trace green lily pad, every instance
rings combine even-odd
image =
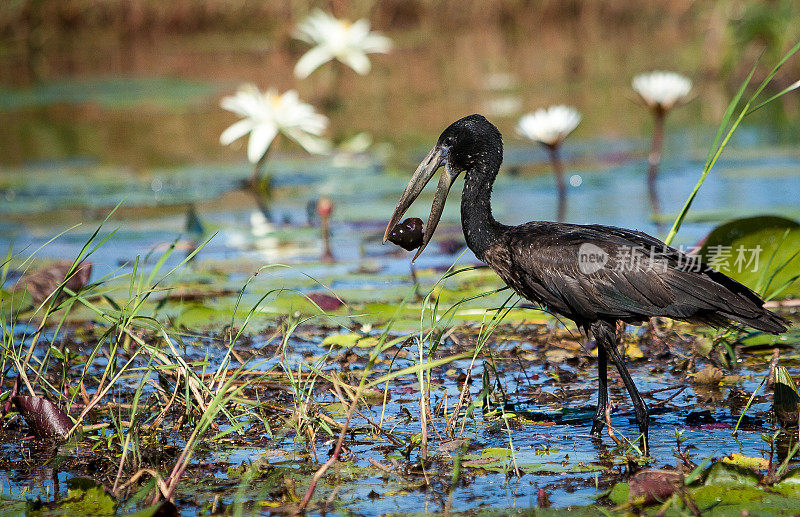
[[[478,454],[469,454],[464,456],[462,460],[462,466],[482,469],[495,472],[504,472],[514,467],[511,466],[512,451],[507,448],[499,448],[491,447],[483,450]]]
[[[774,491],[783,494],[787,496],[800,499],[800,469],[794,469],[779,483],[770,488]]]
[[[629,484],[625,482],[621,482],[614,485],[609,494],[608,497],[612,502],[618,505],[624,504],[628,501],[629,493]]]
[[[698,507],[702,510],[710,508],[719,505],[735,505],[740,507],[746,503],[760,501],[766,493],[762,489],[754,487],[732,488],[727,485],[716,485],[712,484],[697,488],[691,491],[693,497]],[[741,509],[737,511],[737,515],[741,515]]]
[[[756,472],[747,468],[741,466],[721,462],[717,462],[709,468],[704,485],[717,485],[729,487],[754,487],[758,484],[760,477]]]
[[[336,346],[344,348],[349,348],[355,346],[362,348],[373,348],[380,340],[376,337],[363,335],[355,333],[347,333],[345,334],[332,334],[327,336],[322,342],[322,346]]]
[[[800,284],[796,281],[800,275],[800,224],[793,220],[774,216],[761,216],[734,220],[717,227],[709,234],[700,250],[700,254],[705,262],[768,298],[800,294]]]
[[[751,457],[736,453],[732,453],[722,459],[722,462],[731,465],[750,470],[766,470],[768,467],[768,460],[761,457]]]
[[[522,472],[529,473],[555,472],[560,473],[579,473],[596,472],[604,468],[596,464],[584,462],[571,463],[555,461],[538,461],[539,454],[535,451],[525,450],[516,452],[516,465]],[[492,472],[506,472],[514,468],[511,448],[488,447],[479,453],[465,455],[462,460],[462,467],[483,469]]]
[[[91,480],[77,478],[69,480],[69,486],[67,496],[61,503],[58,508],[59,512],[68,515],[113,515],[115,511],[116,502],[101,486],[97,485]]]

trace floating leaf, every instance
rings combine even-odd
[[[721,462],[717,462],[710,467],[705,481],[705,485],[738,486],[749,486],[756,487],[761,477],[757,473],[752,470],[736,465]]]
[[[227,310],[220,307],[218,303],[213,308],[199,303],[188,303],[185,310],[181,311],[174,319],[174,325],[194,329],[210,328],[216,325],[223,325],[230,322],[232,314],[232,310]]]
[[[490,447],[483,450],[481,454],[482,457],[486,458],[507,459],[512,457],[512,453],[511,449],[507,448]]]
[[[66,437],[73,425],[72,421],[63,410],[51,402],[40,397],[16,395],[11,400],[26,422],[31,428],[34,433],[41,438],[54,437]]]
[[[743,504],[761,500],[765,494],[763,490],[753,487],[734,488],[724,485],[708,485],[697,488],[692,492],[692,496],[699,508],[710,508],[715,507],[715,515],[741,515],[744,508]],[[728,513],[719,512],[720,507],[724,507],[732,511]]]
[[[628,501],[629,493],[629,484],[627,483],[621,482],[614,485],[609,494],[608,497],[612,502],[618,505],[624,504]]]
[[[634,343],[629,343],[625,345],[625,354],[628,358],[637,360],[644,358],[644,354],[638,344]]]
[[[776,491],[789,495],[794,495],[800,498],[800,468],[791,471],[777,484],[772,487]]]
[[[27,290],[35,303],[40,304],[45,300],[64,282],[74,263],[70,261],[61,261],[51,265],[23,274],[12,288],[11,292]],[[76,292],[83,288],[89,281],[92,269],[92,262],[82,262],[76,269],[66,282],[64,287]]]
[[[628,501],[646,504],[664,501],[672,495],[678,486],[680,486],[683,482],[682,474],[676,471],[670,470],[643,470],[638,472],[630,479],[629,484]]]
[[[116,502],[103,488],[91,479],[78,478],[68,480],[68,490],[66,498],[62,500],[58,506],[59,513],[63,513],[67,515],[114,515]]]
[[[389,490],[384,493],[383,496],[388,497],[399,496],[403,496],[408,494],[410,492],[400,489],[402,490]]]
[[[707,236],[699,253],[705,262],[719,270],[769,298],[780,295],[800,294],[800,286],[795,280],[800,274],[800,224],[790,219],[772,216],[760,216],[733,220],[716,228]]]
[[[572,351],[567,350],[560,348],[552,348],[545,351],[545,357],[548,362],[552,364],[558,364],[577,357],[578,354]]]
[[[377,337],[367,336],[355,333],[350,333],[348,334],[332,334],[327,336],[322,342],[322,346],[336,346],[346,348],[357,346],[361,348],[373,348],[379,341]]]
[[[695,383],[703,385],[716,386],[721,382],[724,377],[723,373],[720,369],[710,365],[706,365],[703,370],[693,375],[693,380]]]
[[[311,293],[306,296],[324,311],[333,311],[344,305],[344,302],[339,297],[324,293]]]
[[[769,462],[766,458],[745,456],[738,453],[732,453],[728,456],[722,458],[722,462],[748,469],[755,470],[766,470],[769,466]]]
[[[512,457],[512,451],[507,448],[496,448],[490,447],[481,451],[480,454],[469,454],[464,456],[462,460],[462,466],[467,467],[480,468],[492,471],[499,472],[505,471],[508,467],[508,464]]]

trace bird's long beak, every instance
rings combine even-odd
[[[442,215],[447,195],[457,174],[453,173],[447,165],[448,148],[436,145],[423,160],[417,168],[400,199],[387,227],[383,239],[384,244],[390,233],[413,202],[420,194],[425,186],[432,178],[439,167],[446,165],[438,184],[430,214],[424,231],[422,243],[412,260],[414,262],[429,242]]]

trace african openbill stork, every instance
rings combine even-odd
[[[747,287],[645,233],[616,227],[536,221],[516,226],[507,226],[496,221],[491,210],[491,191],[503,158],[502,136],[496,127],[481,115],[470,115],[451,124],[440,136],[437,143],[416,170],[397,205],[384,235],[384,242],[439,167],[444,166],[416,259],[430,240],[441,216],[450,187],[460,173],[466,173],[461,202],[461,221],[467,245],[479,259],[487,264],[520,296],[572,321],[597,342],[599,382],[598,403],[590,433],[598,436],[604,425],[608,397],[607,388],[607,363],[609,359],[617,369],[632,400],[645,454],[648,450],[648,411],[617,348],[617,322],[640,324],[655,316],[706,323],[718,326],[745,325],[768,333],[780,333],[786,330],[787,321],[763,307],[763,300]]]

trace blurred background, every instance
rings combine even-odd
[[[495,209],[510,222],[555,217],[554,185],[544,150],[514,134],[520,115],[553,104],[569,104],[580,112],[583,120],[563,147],[570,192],[567,221],[619,224],[658,232],[646,198],[644,178],[653,118],[634,100],[631,77],[650,70],[671,69],[692,79],[692,100],[669,115],[660,189],[665,222],[679,209],[695,182],[724,108],[757,58],[764,53],[754,78],[756,84],[800,37],[800,6],[793,0],[747,1],[631,0],[575,1],[537,0],[466,1],[462,0],[309,1],[235,0],[6,0],[0,8],[0,244],[23,248],[42,241],[70,224],[100,219],[122,199],[126,200],[115,217],[135,217],[125,228],[132,255],[191,231],[224,233],[219,245],[263,250],[266,233],[293,257],[319,258],[318,232],[309,232],[307,246],[290,246],[292,239],[272,230],[315,225],[314,203],[322,194],[332,197],[334,254],[348,259],[367,255],[414,166],[445,126],[465,114],[481,112],[505,134],[507,173],[498,184]],[[798,96],[789,94],[749,117],[735,137],[717,178],[704,187],[681,242],[694,243],[716,223],[734,216],[770,212],[798,214]],[[253,168],[245,159],[246,138],[224,147],[218,137],[237,117],[220,108],[220,100],[244,83],[283,91],[292,89],[331,120],[325,136],[335,145],[333,155],[311,157],[290,139],[277,139],[266,166],[270,228],[252,230],[258,222],[249,196],[237,187]],[[341,19],[363,19],[394,43],[389,53],[369,55],[372,67],[366,76],[329,62],[301,81],[292,70],[310,46],[296,38],[296,26],[317,7]],[[768,87],[767,94],[778,92],[800,77],[800,60],[792,58]],[[450,201],[445,217],[458,240],[457,202]],[[50,254],[70,256],[69,248],[50,247]],[[422,201],[414,214],[424,217],[429,207]]]

